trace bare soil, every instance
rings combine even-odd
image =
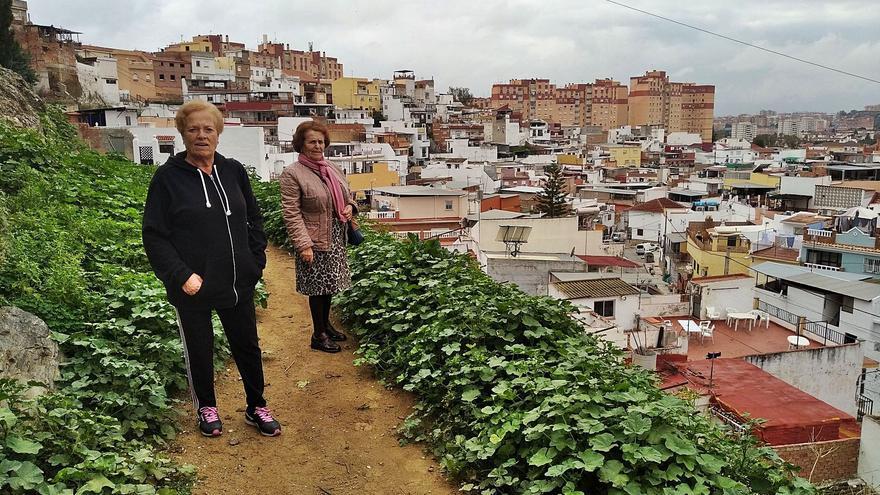
[[[232,361],[218,375],[215,386],[225,433],[219,438],[205,438],[198,433],[190,403],[182,406],[184,429],[171,450],[177,461],[197,466],[199,478],[193,494],[394,495],[454,495],[459,491],[444,478],[437,463],[417,445],[399,446],[395,430],[414,402],[406,392],[384,388],[374,377],[370,369],[352,365],[356,343],[349,339],[338,354],[327,354],[309,349],[311,322],[306,298],[296,293],[293,257],[277,248],[270,247],[264,278],[270,293],[268,308],[258,311],[258,328],[263,352],[267,403],[283,426],[282,436],[272,438],[263,437],[243,422],[244,394],[238,373]]]

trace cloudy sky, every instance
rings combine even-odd
[[[82,43],[152,51],[195,34],[220,33],[254,48],[264,34],[297,49],[306,49],[309,41],[344,63],[345,75],[387,78],[397,69],[412,69],[420,79],[433,77],[438,91],[453,86],[468,86],[475,95],[488,96],[492,84],[515,78],[544,77],[559,85],[610,77],[624,82],[651,69],[666,70],[674,80],[716,85],[716,115],[752,113],[764,108],[780,111],[836,111],[880,103],[880,85],[822,69],[728,41],[599,0],[554,1],[446,0],[295,1],[191,0],[28,0],[32,23],[57,25],[81,32]],[[707,0],[688,2],[673,0],[619,0],[625,4],[804,59],[880,81],[880,9],[873,7],[874,0]]]

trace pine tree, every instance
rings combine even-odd
[[[538,213],[544,213],[544,216],[552,218],[566,216],[571,213],[571,207],[568,202],[566,193],[564,190],[565,183],[561,168],[555,164],[545,168],[544,172],[548,177],[545,183],[542,191],[535,196],[536,203],[533,210]]]
[[[0,66],[10,69],[18,73],[30,84],[34,84],[37,79],[33,70],[30,66],[30,58],[21,48],[17,41],[15,40],[11,26],[13,20],[12,11],[12,0],[0,0]]]

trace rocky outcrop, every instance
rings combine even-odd
[[[41,125],[38,113],[44,110],[44,104],[40,98],[35,95],[26,81],[16,73],[0,66],[0,119],[9,121],[16,126],[40,129]]]
[[[34,315],[15,307],[0,307],[0,377],[15,379],[25,384],[34,381],[44,384],[45,388],[53,389],[55,380],[59,377],[59,352],[57,343],[50,339],[48,326],[40,319]],[[32,387],[26,394],[32,396],[42,393],[44,387]]]

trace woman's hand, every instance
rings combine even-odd
[[[311,247],[309,247],[300,252],[300,256],[304,262],[310,263],[314,260],[314,255],[313,251]]]
[[[203,279],[197,274],[193,273],[182,286],[182,289],[187,295],[192,296],[198,293],[203,283]]]
[[[348,204],[343,210],[343,216],[349,221],[351,221],[353,217],[353,209],[352,205]]]

